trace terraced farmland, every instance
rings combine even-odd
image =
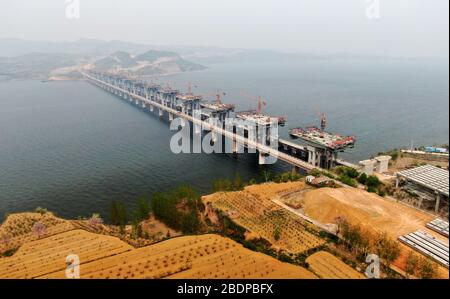
[[[206,204],[210,203],[216,209],[223,211],[228,217],[247,230],[265,239],[275,246],[292,253],[300,253],[319,246],[325,243],[322,239],[306,230],[309,224],[293,213],[279,206],[263,196],[247,190],[236,192],[223,192],[204,197],[203,200]],[[279,236],[275,238],[276,232],[278,230]]]
[[[352,268],[343,262],[333,255],[329,253],[324,251],[320,251],[315,253],[307,258],[306,261],[309,265],[312,271],[317,274],[320,278],[329,279],[362,279],[366,277]]]
[[[84,263],[92,261],[128,251],[133,248],[118,238],[87,232],[83,230],[72,230],[70,231],[58,234],[38,240],[25,243],[13,256],[9,257],[0,258],[0,278],[34,278],[66,268],[66,257],[71,254],[75,254],[79,256],[80,260]]]
[[[218,278],[317,278],[314,274],[303,268],[282,262],[260,253],[256,253],[229,239],[216,235],[202,235],[196,236],[177,237],[163,242],[94,261],[81,264],[81,278],[126,278],[130,279],[137,278]],[[64,270],[43,276],[47,278],[65,278]]]
[[[45,227],[45,232],[41,237],[46,237],[75,229],[71,222],[57,217],[50,213],[41,214],[39,213],[20,213],[9,215],[0,227],[0,237],[8,241],[0,242],[0,254],[11,248],[18,248],[23,244],[40,238],[32,232],[33,225],[37,222],[42,223]]]

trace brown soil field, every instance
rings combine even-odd
[[[333,255],[327,252],[323,251],[319,251],[308,257],[306,261],[309,265],[312,271],[316,274],[321,278],[328,279],[361,279],[365,278],[365,276],[352,268]]]
[[[283,263],[271,257],[248,250],[241,245],[229,239],[216,235],[206,235],[178,237],[152,245],[94,261],[84,263],[82,257],[80,269],[81,278],[126,278],[130,279],[141,278],[272,278],[317,278],[314,274],[303,268],[289,264]],[[57,271],[46,275],[41,278],[65,278],[65,271]]]
[[[28,212],[30,213],[22,213],[12,214],[8,216],[0,227],[0,238],[7,237],[8,239],[8,244],[0,241],[0,254],[9,249],[18,247],[27,242],[38,239],[38,236],[32,233],[32,228],[35,222],[42,222],[46,227],[44,236],[50,236],[72,230],[75,228],[70,221],[59,218],[48,212],[44,214]]]
[[[428,214],[402,204],[394,202],[363,190],[352,188],[340,188],[336,189],[326,188],[321,188],[309,192],[304,195],[303,202],[303,210],[306,215],[322,223],[333,223],[338,216],[343,217],[353,224],[358,224],[363,228],[373,233],[378,233],[385,232],[395,239],[401,235],[407,234],[419,229],[430,233],[445,241],[445,238],[427,229],[424,225],[435,218]]]
[[[426,224],[436,218],[431,215],[403,204],[380,197],[376,194],[353,188],[342,188],[336,189],[324,188],[311,191],[305,194],[303,200],[303,210],[306,215],[322,223],[333,223],[338,216],[346,218],[351,224],[358,225],[369,232],[375,234],[385,232],[391,237],[396,240],[400,236],[419,230],[429,233],[448,245],[449,239],[425,227]],[[401,256],[392,264],[396,267],[402,270],[405,268],[404,260],[411,248],[401,243]],[[439,265],[438,272],[438,277],[449,277],[449,270]]]
[[[223,212],[232,220],[249,231],[252,235],[261,237],[268,241],[276,248],[282,249],[292,253],[300,253],[319,246],[326,242],[307,230],[307,228],[314,230],[312,226],[297,215],[283,208],[271,201],[271,199],[281,192],[285,192],[292,189],[304,188],[305,184],[301,182],[292,182],[279,184],[271,183],[255,186],[246,187],[244,191],[232,192],[221,192],[211,195],[203,197],[203,201],[207,206],[212,205],[214,209],[217,209]],[[279,239],[275,240],[275,232],[277,228],[280,233]]]
[[[64,269],[66,268],[66,257],[71,254],[75,254],[79,256],[80,260],[85,263],[128,251],[134,248],[117,238],[88,232],[81,230],[73,230],[23,244],[13,256],[0,258],[0,278],[34,278]]]

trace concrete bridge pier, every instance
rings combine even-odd
[[[173,121],[174,118],[172,113],[169,113],[169,121]]]
[[[159,109],[159,116],[162,117],[163,115],[163,111],[160,107]]]
[[[153,112],[154,110],[154,106],[150,104],[150,111]]]
[[[314,147],[308,146],[307,145],[308,155],[308,163],[312,165],[316,166],[316,151]]]
[[[238,147],[237,142],[235,138],[233,138],[232,143],[232,153],[235,154],[238,152]]]

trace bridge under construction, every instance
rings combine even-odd
[[[232,142],[233,152],[237,152],[238,146],[256,150],[259,156],[259,164],[272,164],[273,158],[286,162],[297,170],[301,169],[308,171],[315,169],[328,169],[338,162],[336,151],[320,144],[309,142],[305,145],[300,144],[279,138],[277,131],[272,130],[274,126],[285,125],[286,119],[282,117],[276,117],[264,114],[261,110],[261,102],[259,98],[258,110],[241,112],[235,112],[235,105],[222,103],[219,97],[216,101],[204,101],[202,95],[195,95],[190,89],[188,93],[183,93],[168,86],[163,86],[115,74],[96,72],[81,72],[84,78],[89,82],[117,96],[122,99],[146,110],[157,113],[161,117],[168,117],[169,121],[180,118],[182,127],[186,120],[194,126],[193,133],[200,134],[204,131],[211,132],[213,143],[221,136]],[[231,120],[243,120],[253,124],[257,136],[249,136],[248,132],[244,130],[244,134],[238,134],[238,124],[226,127],[226,121]],[[277,147],[270,146],[276,140]],[[201,111],[200,115],[196,114]]]

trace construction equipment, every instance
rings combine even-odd
[[[258,102],[257,112],[258,114],[262,114],[262,108],[266,106],[267,104],[262,98],[261,96],[253,96],[248,94],[244,92],[241,92],[241,95],[247,98]]]
[[[321,131],[325,131],[326,128],[328,123],[326,114],[321,112],[318,110],[317,109],[316,113],[318,116],[320,120],[320,125]]]
[[[215,103],[221,105],[219,104],[223,104],[222,99],[222,97],[226,95],[226,93],[224,92],[219,91],[221,90],[216,90],[218,91],[214,94],[210,93],[212,94],[203,94],[204,97],[214,96],[215,98]]]
[[[197,88],[198,86],[194,84],[193,84],[190,82],[188,82],[188,90],[187,94],[192,95],[193,95],[193,88]]]

